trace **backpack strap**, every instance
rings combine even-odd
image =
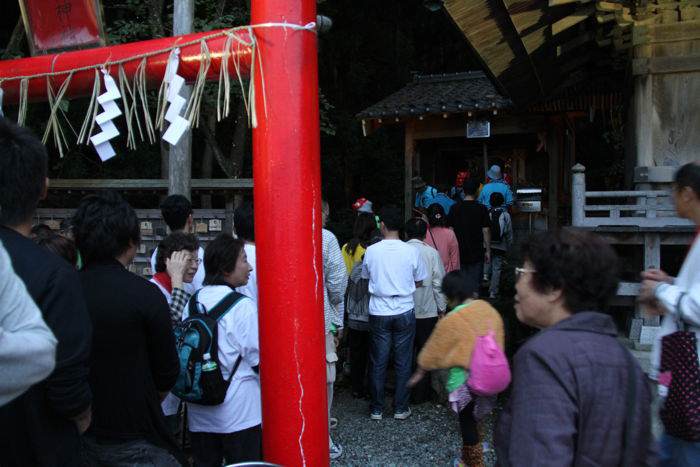
[[[244,295],[235,291],[233,291],[227,295],[215,306],[207,313],[208,316],[215,319],[217,321],[231,309],[240,299],[244,298]]]
[[[192,295],[188,304],[189,316],[193,316],[200,313],[197,307],[197,301],[199,290]]]

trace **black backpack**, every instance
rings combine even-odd
[[[193,295],[188,304],[189,310],[188,318],[178,324],[175,330],[176,346],[180,364],[180,370],[174,387],[171,392],[182,400],[202,405],[217,405],[223,403],[230,383],[241,361],[240,354],[234,365],[228,379],[223,379],[218,353],[218,322],[244,295],[234,291],[225,296],[213,309],[207,312],[203,305],[197,301],[198,292]]]
[[[490,225],[491,237],[491,241],[499,241],[502,239],[502,235],[500,223],[500,218],[504,211],[502,208],[489,208]]]

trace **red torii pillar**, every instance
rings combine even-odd
[[[255,91],[258,127],[253,130],[254,192],[258,274],[264,457],[266,461],[288,466],[306,465],[315,466],[329,464],[323,309],[323,270],[321,258],[321,198],[318,87],[317,35],[309,31],[297,31],[276,26],[255,29],[264,75],[256,67]],[[0,81],[5,94],[5,105],[18,100],[19,81],[1,81],[5,78],[68,70],[128,57],[206,36],[211,33],[196,34],[38,57],[0,61]],[[305,25],[316,20],[316,0],[252,0],[252,24],[283,23]],[[190,82],[194,79],[199,67],[199,44],[181,48],[180,74]],[[75,73],[65,97],[87,96],[91,91],[95,71],[88,70]],[[159,84],[164,74],[168,53],[148,58],[147,77],[149,86]],[[212,62],[207,78],[217,79],[225,37],[208,41]],[[46,79],[33,79],[28,84],[28,98],[33,101],[46,99]],[[250,65],[251,49],[242,47],[236,51],[246,72]],[[135,60],[124,65],[126,75],[131,79],[138,64]],[[55,90],[62,83],[66,75],[51,77]]]
[[[256,235],[260,319],[261,379],[263,395],[264,460],[287,466],[307,465],[312,466],[328,465],[329,457],[323,312],[323,268],[321,258],[321,217],[320,142],[318,88],[317,35],[309,32],[285,30],[281,28],[256,28],[264,72],[264,95],[262,90],[263,78],[256,70],[255,92],[259,119],[257,128],[253,130],[253,162]],[[316,0],[253,0],[251,8],[252,24],[283,22],[302,25],[316,21]]]

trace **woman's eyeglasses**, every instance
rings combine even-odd
[[[537,271],[533,269],[522,268],[520,267],[516,267],[515,270],[515,279],[517,280],[523,275],[526,273],[536,273]]]

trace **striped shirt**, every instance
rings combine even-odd
[[[324,311],[325,333],[330,332],[332,328],[331,324],[339,327],[343,327],[344,303],[344,297],[347,285],[347,272],[342,254],[337,240],[334,234],[325,229],[322,229],[322,246],[324,289]]]

